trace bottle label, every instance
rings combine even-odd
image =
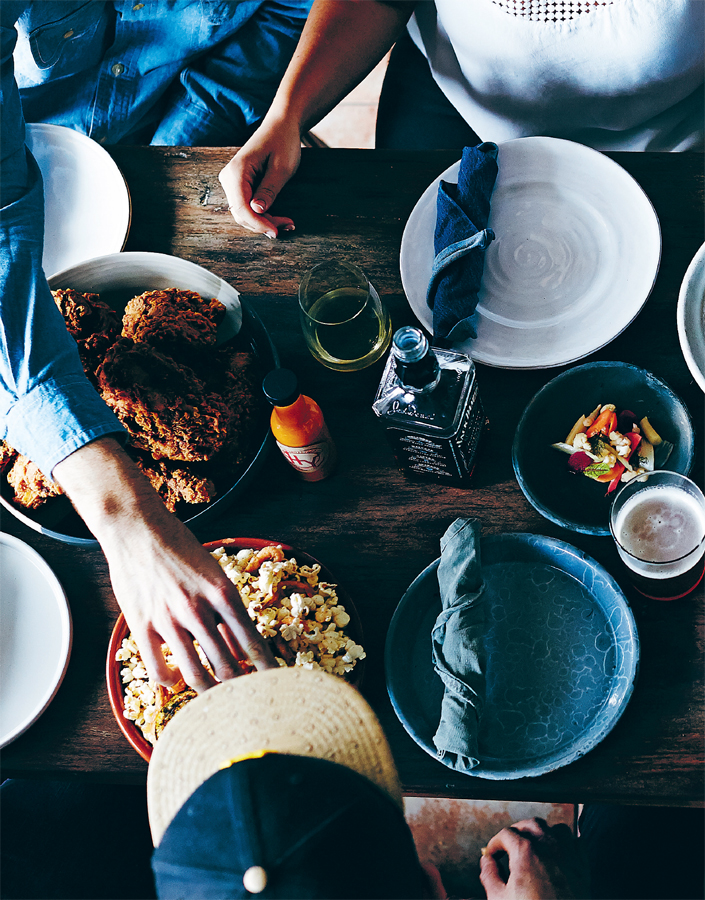
[[[316,480],[327,475],[334,460],[333,444],[326,439],[301,447],[291,447],[284,445],[277,441],[277,445],[288,462],[300,473],[311,480]]]
[[[412,472],[417,475],[429,477],[444,481],[465,483],[470,477],[473,471],[476,453],[485,422],[484,412],[477,388],[475,383],[465,410],[455,434],[448,437],[431,436],[391,426],[387,427],[387,436],[391,444],[399,466]]]

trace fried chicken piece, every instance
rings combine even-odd
[[[12,465],[18,454],[16,450],[4,441],[0,441],[0,473],[2,473]]]
[[[203,461],[211,459],[223,446],[227,437],[232,416],[229,406],[219,394],[207,390],[205,385],[189,367],[180,364],[144,343],[137,343],[121,337],[109,350],[97,373],[101,395],[130,433],[133,445],[151,453],[155,459],[165,458],[184,461]]]
[[[81,293],[72,289],[61,289],[52,292],[55,301],[63,316],[70,334],[78,341],[88,339],[93,335],[100,332],[112,334],[114,341],[120,332],[120,319],[117,313],[95,293]]]
[[[120,317],[108,304],[101,300],[98,294],[88,293],[83,294],[71,289],[62,289],[52,292],[54,299],[64,318],[69,332],[76,341],[83,368],[93,384],[97,386],[96,371],[109,347],[115,342],[120,332]]]
[[[7,475],[7,480],[15,493],[15,502],[22,507],[29,509],[36,509],[42,506],[49,498],[61,495],[65,492],[61,487],[43,474],[36,464],[22,454],[17,454],[14,462]]]
[[[96,387],[98,386],[97,371],[109,349],[114,343],[116,339],[116,334],[111,332],[98,332],[84,339],[78,339],[77,344],[80,358],[85,372],[89,379]]]
[[[139,467],[149,479],[155,489],[171,512],[175,511],[177,503],[181,501],[190,504],[198,504],[210,502],[216,498],[217,492],[213,481],[206,477],[195,473],[182,466],[174,465],[164,460],[155,461],[137,457],[135,461]]]
[[[258,419],[258,415],[264,407],[264,400],[259,389],[261,377],[255,356],[250,352],[224,347],[216,354],[215,367],[223,395],[227,400],[232,414],[226,443],[225,452],[232,462],[240,462],[247,454]]]
[[[128,302],[122,321],[122,336],[130,338],[134,341],[147,343],[160,348],[166,345],[185,345],[192,351],[215,345],[217,328],[225,315],[225,306],[216,299],[205,299],[193,291],[169,288],[164,290],[148,291]]]

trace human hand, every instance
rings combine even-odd
[[[258,669],[276,667],[276,661],[250,618],[234,585],[195,537],[165,506],[148,481],[114,440],[106,437],[86,445],[56,466],[53,473],[99,541],[108,562],[114,592],[151,678],[171,688],[182,678],[199,693],[216,683],[202,664],[192,641],[197,640],[221,682],[240,674],[237,658],[249,658]],[[160,650],[163,642],[169,646],[180,671],[169,669]]]
[[[574,900],[589,897],[589,870],[578,843],[568,826],[563,824],[550,827],[542,818],[521,821],[501,831],[490,840],[480,860],[480,879],[489,900]],[[503,877],[497,858],[503,853],[508,855],[508,877]]]
[[[279,228],[286,231],[294,230],[294,222],[289,218],[270,215],[268,211],[281,189],[297,170],[301,155],[299,127],[295,124],[281,119],[269,123],[266,118],[262,125],[219,173],[219,178],[228,200],[230,210],[236,222],[243,227],[271,238],[277,238]]]

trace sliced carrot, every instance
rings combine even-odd
[[[614,410],[604,410],[595,420],[585,433],[588,439],[599,433],[608,434],[616,428],[616,424],[617,418]]]
[[[616,489],[620,482],[621,477],[625,470],[625,466],[621,463],[617,463],[613,468],[614,476],[610,482],[609,486],[607,490],[607,494],[612,493]]]

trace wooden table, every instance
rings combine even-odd
[[[371,406],[383,363],[357,373],[333,373],[312,360],[299,329],[296,296],[299,278],[315,262],[333,255],[360,263],[391,308],[394,327],[415,322],[403,295],[398,265],[401,234],[411,209],[426,186],[458,156],[452,152],[388,152],[305,149],[299,171],[280,197],[279,210],[294,217],[297,231],[275,242],[235,228],[216,175],[232,154],[228,149],[112,148],[129,186],[134,207],[128,249],[174,254],[203,265],[236,286],[257,311],[276,342],[283,364],[299,373],[302,389],[320,402],[339,450],[338,474],[319,484],[300,483],[275,450],[264,470],[221,519],[198,532],[203,541],[231,536],[269,537],[303,548],[324,562],[347,588],[361,614],[368,657],[363,692],[377,712],[389,737],[405,790],[410,794],[568,802],[596,800],[646,804],[698,805],[703,799],[703,593],[671,604],[645,600],[630,592],[610,540],[568,533],[541,517],[525,499],[513,475],[509,449],[518,417],[533,393],[561,370],[518,372],[479,367],[480,388],[492,426],[470,491],[408,481],[397,470]],[[498,782],[455,774],[422,751],[405,732],[392,710],[384,684],[383,653],[386,629],[399,599],[416,575],[439,554],[439,538],[458,515],[480,517],[485,533],[535,532],[570,541],[600,561],[627,590],[641,638],[641,666],[635,692],[624,715],[604,741],[581,760],[540,778]],[[79,775],[107,780],[143,781],[147,767],[120,734],[108,703],[104,679],[105,651],[118,611],[101,551],[67,546],[40,536],[5,514],[1,527],[35,547],[53,568],[68,592],[75,629],[72,660],[56,699],[37,723],[3,752],[4,774],[51,776]],[[679,287],[690,260],[703,241],[703,157],[697,154],[615,154],[614,158],[642,184],[657,210],[663,233],[663,257],[655,290],[635,322],[608,347],[588,359],[619,359],[642,365],[667,381],[689,406],[697,433],[696,478],[703,473],[703,397],[687,369],[678,342],[675,311]]]

